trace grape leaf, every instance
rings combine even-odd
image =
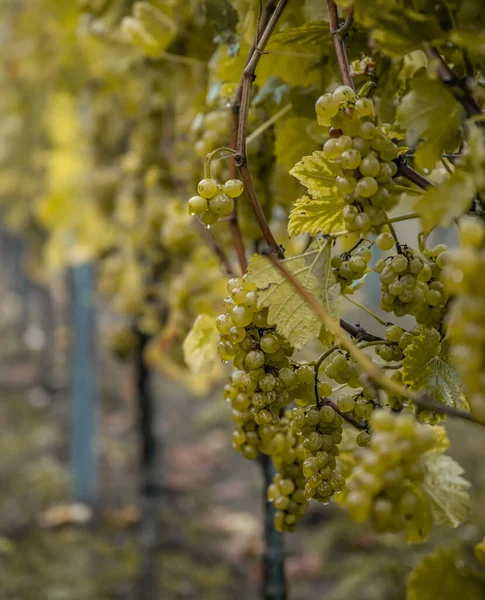
[[[324,158],[323,152],[315,151],[312,155],[303,157],[289,173],[295,176],[308,190],[308,194],[297,200],[289,218],[288,231],[290,236],[306,233],[314,235],[320,232],[327,234],[344,229],[343,210],[345,203],[335,184],[335,172],[332,164]]]
[[[416,145],[420,140],[425,139],[419,145],[415,155],[415,161],[419,168],[432,169],[444,150],[455,143],[460,126],[463,113],[462,107],[454,97],[444,86],[441,82],[423,76],[415,79],[412,83],[411,91],[403,98],[397,112],[397,119],[400,124],[407,132],[407,143],[411,146]]]
[[[201,314],[196,319],[190,331],[186,337],[183,343],[184,360],[194,374],[198,374],[211,369],[217,357],[217,347],[218,333],[214,319],[207,314]]]
[[[289,217],[288,232],[291,237],[303,233],[308,233],[313,236],[319,233],[331,234],[344,229],[344,222],[342,213],[345,203],[342,199],[336,197],[330,198],[321,198],[313,199],[308,196],[303,196],[296,201],[293,209]]]
[[[308,188],[308,190],[312,197],[332,197],[337,195],[337,190],[335,180],[336,171],[333,165],[324,156],[323,151],[316,151],[311,155],[305,156],[291,169],[290,174],[297,178],[301,184]]]
[[[288,340],[296,349],[300,349],[311,339],[317,336],[321,328],[320,321],[313,310],[275,267],[268,258],[260,255],[253,255],[248,270],[249,280],[258,287],[258,300],[260,305],[269,309],[268,322],[275,325],[278,332]],[[337,320],[339,316],[339,305],[340,287],[333,274],[330,264],[331,245],[327,240],[315,240],[305,254],[292,257],[282,261],[287,269],[302,283],[309,294],[317,300],[331,318]]]
[[[411,385],[415,390],[427,390],[435,401],[455,407],[462,407],[467,405],[464,399],[462,387],[458,376],[449,363],[447,344],[440,342],[440,335],[435,329],[419,326],[411,344],[405,349],[402,369],[403,383]]]
[[[468,491],[471,485],[463,476],[463,468],[450,457],[444,454],[428,453],[423,456],[425,468],[425,476],[422,487],[430,502],[433,522],[439,525],[445,525],[455,528],[467,519],[470,511],[470,499]]]
[[[428,232],[438,226],[447,227],[457,218],[469,210],[475,190],[475,182],[472,174],[463,170],[456,170],[450,177],[443,186],[430,188],[426,193],[419,197],[414,207],[415,211],[419,214],[421,221],[424,230]]]
[[[331,37],[328,22],[317,20],[319,21],[310,21],[300,26],[288,28],[273,35],[270,40],[269,47],[276,46],[283,46],[287,44],[296,47],[300,45],[312,45],[321,50],[322,43],[331,42]]]
[[[425,557],[414,569],[408,578],[406,600],[455,600],[459,598],[466,598],[466,600],[479,600],[485,597],[485,584],[477,577],[458,568],[456,559],[460,557],[451,549],[440,549]]]

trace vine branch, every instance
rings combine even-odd
[[[274,2],[269,2],[265,10],[242,77],[242,81],[236,93],[233,105],[233,111],[237,110],[239,116],[236,149],[234,163],[238,167],[254,212],[264,238],[271,252],[283,257],[283,248],[277,244],[259,202],[247,161],[246,144],[246,134],[252,84],[255,78],[255,70],[270,38],[289,0],[280,0],[273,11]],[[267,23],[263,29],[263,18]]]
[[[438,61],[437,73],[445,85],[454,88],[456,98],[462,105],[468,117],[470,117],[481,114],[481,109],[471,93],[465,81],[454,72],[445,61],[436,47],[428,47],[425,51],[428,56]]]
[[[400,156],[394,160],[395,164],[398,166],[398,170],[399,174],[405,177],[410,181],[420,188],[425,190],[434,185],[427,179],[410,166],[404,156]]]
[[[330,31],[333,39],[340,72],[343,83],[355,90],[355,86],[350,74],[350,70],[345,47],[341,34],[345,33],[352,22],[352,12],[348,13],[344,24],[340,28],[338,24],[338,12],[334,0],[327,0],[329,17]]]
[[[340,410],[335,402],[329,398],[324,398],[323,401],[324,404],[329,406],[346,421],[350,424],[356,428],[360,430],[366,430],[367,428],[366,423],[358,421],[348,414]]]
[[[243,238],[239,224],[238,209],[238,202],[239,198],[234,198],[234,207],[229,219],[229,226],[233,241],[241,272],[243,275],[247,270],[247,261]],[[230,146],[235,148],[238,128],[238,115],[233,110],[231,117],[231,129]],[[229,166],[231,179],[236,178],[236,168],[234,160],[234,155],[230,159],[230,164]]]

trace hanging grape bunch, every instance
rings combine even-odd
[[[393,161],[398,155],[398,147],[390,137],[391,126],[387,124],[375,125],[373,101],[369,98],[359,97],[349,86],[340,86],[334,92],[322,95],[316,102],[316,111],[319,124],[329,128],[330,137],[323,147],[323,153],[336,173],[336,187],[342,194],[346,204],[343,215],[347,230],[364,232],[371,231],[379,231],[387,222],[386,212],[396,206],[400,195],[392,178],[397,174],[397,166]]]
[[[243,183],[239,180],[235,179],[231,179],[222,184],[217,183],[214,179],[208,178],[204,178],[198,184],[197,189],[198,195],[191,197],[188,202],[188,210],[191,215],[196,215],[201,222],[208,227],[217,222],[220,217],[226,217],[230,216],[234,208],[234,199],[240,196],[244,189]]]

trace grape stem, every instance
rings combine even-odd
[[[401,244],[400,243],[393,225],[390,221],[386,214],[386,225],[388,226],[390,233],[392,236],[394,240],[395,246],[398,253],[398,254],[402,254]]]
[[[387,321],[386,321],[378,316],[373,312],[358,302],[352,299],[348,296],[347,295],[343,295],[344,298],[349,302],[361,310],[362,310],[368,314],[381,324],[387,327],[392,325],[393,324]],[[378,340],[381,341],[383,340]]]
[[[481,114],[481,109],[471,93],[467,85],[465,80],[461,79],[449,66],[445,61],[436,47],[426,47],[425,52],[429,57],[438,61],[437,73],[445,85],[453,88],[454,94],[456,98],[462,105],[468,117],[475,116]],[[482,121],[479,125],[484,126]]]
[[[196,221],[200,230],[200,234],[203,239],[205,239],[212,250],[219,260],[221,264],[224,268],[225,272],[228,277],[234,277],[234,271],[230,261],[223,248],[219,244],[212,234],[197,220]]]
[[[424,190],[428,189],[429,187],[433,187],[433,185],[428,179],[423,176],[410,166],[404,156],[401,155],[393,161],[398,167],[398,173],[406,178],[420,188]]]
[[[209,179],[211,178],[211,163],[217,155],[223,152],[229,152],[229,155],[222,157],[225,158],[234,154],[235,154],[235,150],[229,147],[220,147],[207,154],[204,165],[204,178]]]
[[[359,325],[355,325],[349,322],[344,319],[340,319],[340,327],[348,333],[354,338],[359,341],[384,341],[383,339],[369,332],[365,329]]]
[[[330,30],[334,43],[337,59],[342,80],[344,84],[355,90],[355,86],[350,74],[350,70],[345,47],[341,34],[344,34],[350,26],[352,22],[352,12],[347,13],[347,17],[343,25],[339,29],[338,20],[338,12],[334,0],[327,0]]]
[[[417,213],[410,213],[408,214],[399,216],[388,219],[389,224],[390,223],[395,223],[404,221],[408,220],[417,219],[420,217]]]
[[[247,262],[244,242],[239,224],[238,209],[238,202],[239,198],[234,198],[234,207],[229,219],[229,225],[240,269],[242,274],[246,273],[247,269]],[[237,137],[238,121],[238,116],[233,110],[231,117],[231,130],[230,145],[235,145]],[[230,177],[235,180],[236,177],[236,167],[234,161],[234,157],[231,157],[229,168],[230,170]]]
[[[248,164],[246,149],[246,134],[251,92],[257,66],[269,40],[289,0],[280,0],[274,9],[274,2],[268,2],[256,34],[256,38],[251,49],[247,63],[242,76],[242,81],[235,95],[233,102],[233,109],[239,117],[237,134],[236,153],[234,159],[235,165],[238,167],[259,226],[270,252],[276,254],[280,257],[284,257],[284,250],[275,240],[258,199]]]
[[[325,397],[323,400],[323,404],[331,407],[336,413],[340,415],[342,419],[343,419],[356,428],[360,430],[367,430],[368,426],[365,422],[358,421],[348,414],[340,410],[335,402],[329,398]]]

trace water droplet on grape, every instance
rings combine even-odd
[[[425,168],[424,167],[423,171],[425,174],[429,174],[430,173],[429,169]]]
[[[211,227],[211,225],[207,224],[206,226],[205,224],[205,227],[208,231]]]

